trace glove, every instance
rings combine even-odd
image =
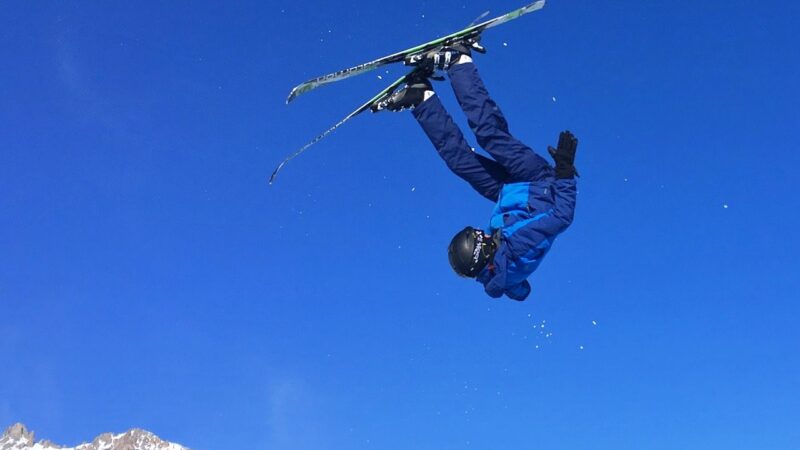
[[[575,156],[578,140],[570,131],[564,131],[560,133],[557,149],[548,145],[548,152],[555,162],[555,168],[556,178],[561,179],[571,179],[578,175],[577,171],[574,165]]]

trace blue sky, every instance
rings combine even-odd
[[[664,449],[783,449],[800,447],[800,380],[797,179],[800,140],[796,2],[603,2],[550,0],[545,9],[485,33],[486,54],[475,61],[516,136],[541,152],[567,127],[580,138],[577,163],[582,175],[575,222],[531,279],[534,294],[525,303],[489,299],[478,284],[453,276],[445,254],[450,237],[465,225],[486,225],[492,206],[449,173],[409,114],[363,114],[287,166],[273,187],[265,183],[276,163],[369,98],[405,70],[396,66],[326,87],[283,105],[290,88],[303,80],[365,61],[456,30],[489,8],[494,16],[523,5],[518,1],[410,2],[395,7],[382,2],[15,2],[3,4],[0,22],[0,332],[0,428],[21,420],[43,437],[69,446],[104,432],[140,427],[196,449],[471,449],[521,448]],[[443,101],[463,124],[447,82],[438,84]]]

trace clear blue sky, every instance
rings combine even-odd
[[[800,67],[796,1],[549,1],[546,9],[485,33],[489,53],[476,59],[486,83],[518,137],[541,152],[567,127],[579,137],[580,192],[575,222],[531,279],[534,293],[525,303],[487,298],[478,284],[452,275],[445,253],[451,234],[468,224],[486,225],[492,206],[449,173],[409,114],[364,114],[291,163],[271,188],[265,181],[277,162],[370,97],[405,69],[394,66],[315,91],[286,106],[285,96],[299,82],[457,30],[490,7],[493,16],[522,6],[523,0],[346,2],[4,2],[0,15],[0,428],[22,420],[43,437],[71,446],[102,432],[141,427],[196,449],[732,449],[800,449],[798,200]],[[463,124],[447,82],[439,84],[442,98]]]

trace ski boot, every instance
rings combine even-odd
[[[433,88],[429,79],[433,72],[423,70],[411,76],[404,87],[400,90],[385,98],[377,101],[371,105],[370,109],[374,112],[386,110],[394,112],[412,109],[434,94]]]
[[[480,43],[480,35],[473,37],[453,42],[428,52],[410,55],[405,59],[404,64],[409,65],[423,67],[433,70],[447,70],[453,65],[462,62],[471,62],[472,50],[481,53],[486,53],[486,49]]]

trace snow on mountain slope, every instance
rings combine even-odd
[[[190,450],[180,445],[162,440],[157,436],[144,430],[133,429],[121,434],[106,433],[96,437],[91,443],[86,443],[73,447],[63,447],[45,440],[36,442],[33,432],[28,431],[23,424],[18,423],[8,428],[0,438],[0,450],[135,450]]]

